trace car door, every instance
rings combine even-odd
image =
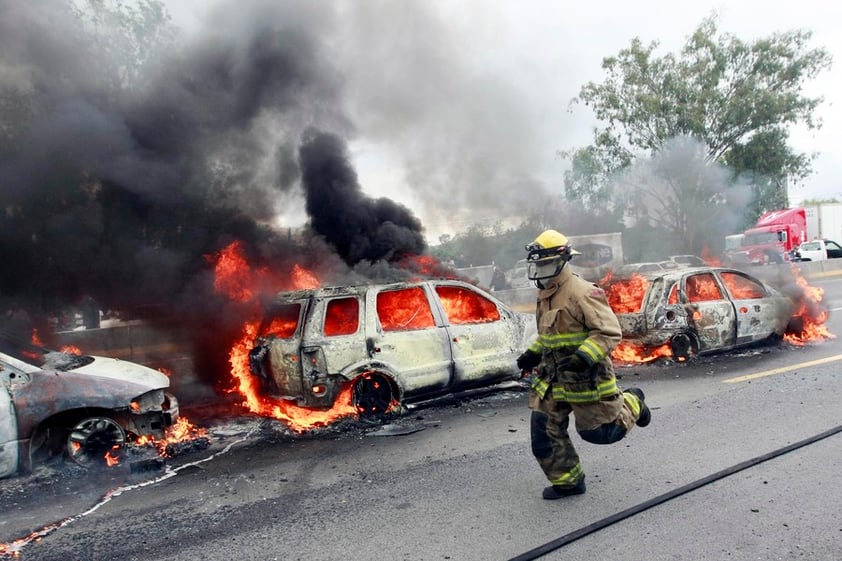
[[[11,379],[18,374],[0,361],[0,477],[4,477],[17,471],[18,461],[17,425],[15,411],[11,397],[10,390]]]
[[[688,314],[688,322],[696,334],[699,341],[699,352],[730,347],[736,344],[736,320],[734,307],[731,301],[726,298],[718,281],[712,272],[704,272],[685,276],[683,283],[683,292]]]
[[[454,376],[453,389],[483,385],[508,379],[518,378],[520,374],[516,366],[518,338],[518,326],[513,316],[486,296],[466,286],[444,283],[436,283],[434,290],[448,324],[447,329],[452,349]]]
[[[384,363],[401,386],[406,397],[440,392],[450,387],[452,375],[452,362],[451,349],[443,318],[432,307],[426,290],[421,284],[370,290],[367,297],[367,308],[375,311],[375,326],[368,331],[367,347],[371,359]]]
[[[767,294],[766,290],[759,281],[747,275],[738,272],[724,271],[719,274],[721,280],[732,300],[736,315],[736,344],[743,344],[764,339],[773,333],[776,324],[774,319],[778,313],[778,306],[776,302],[766,298]]]
[[[827,253],[828,259],[838,258],[842,258],[842,247],[838,243],[829,240],[825,242]]]

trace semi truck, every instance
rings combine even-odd
[[[727,253],[726,257],[734,264],[745,264],[758,265],[770,263],[782,263],[789,260],[791,252],[803,242],[808,239],[807,221],[805,208],[801,207],[783,209],[767,212],[760,216],[755,225],[744,232],[741,246]]]
[[[842,203],[824,203],[817,205],[804,206],[806,216],[807,236],[807,240],[826,239],[838,241],[842,241]]]

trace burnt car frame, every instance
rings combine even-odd
[[[106,455],[118,460],[126,444],[136,437],[147,436],[158,439],[165,438],[165,429],[177,421],[179,412],[177,399],[166,391],[170,380],[158,370],[123,360],[52,351],[5,334],[0,336],[0,477],[30,471],[34,465],[52,458],[66,457],[83,466],[107,465]]]
[[[534,318],[513,310],[487,292],[471,284],[455,280],[428,280],[424,281],[320,288],[278,294],[268,309],[250,354],[250,367],[263,395],[296,401],[296,405],[313,408],[329,408],[348,383],[353,387],[352,403],[361,415],[384,413],[396,404],[405,404],[473,388],[489,386],[522,378],[515,359],[535,334]]]
[[[721,267],[694,267],[665,272],[629,276],[607,282],[604,288],[621,324],[624,343],[651,349],[668,344],[674,358],[685,359],[691,356],[728,350],[778,338],[784,334],[795,310],[795,305],[791,299],[759,279],[739,270]],[[618,296],[621,292],[635,292],[629,289],[631,283],[639,283],[637,292],[642,294],[642,298],[620,302]]]

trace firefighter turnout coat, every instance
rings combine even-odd
[[[610,354],[620,341],[622,334],[618,319],[609,305],[604,291],[598,286],[574,274],[566,265],[559,274],[544,283],[545,287],[539,291],[536,309],[536,316],[538,336],[529,349],[542,356],[532,388],[542,399],[551,388],[553,399],[574,404],[593,403],[619,394]],[[580,373],[566,371],[559,367],[565,358],[575,354],[588,365],[588,369]]]

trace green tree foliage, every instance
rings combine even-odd
[[[800,202],[801,206],[818,206],[824,204],[835,204],[840,202],[837,198],[834,197],[830,198],[815,198],[805,199]]]
[[[823,99],[802,95],[803,84],[830,66],[831,58],[825,49],[809,47],[811,34],[802,30],[778,33],[748,42],[718,31],[715,16],[704,19],[677,54],[656,55],[657,41],[646,45],[638,38],[615,56],[603,59],[604,81],[584,84],[576,101],[589,106],[604,126],[595,129],[591,146],[562,153],[572,161],[565,178],[565,196],[590,209],[610,207],[635,220],[651,221],[652,217],[671,216],[670,224],[662,224],[674,238],[690,240],[694,251],[704,240],[691,234],[702,229],[702,225],[691,221],[720,214],[723,207],[748,202],[742,194],[726,194],[727,189],[750,183],[754,199],[738,221],[751,221],[764,210],[786,206],[786,182],[798,181],[810,174],[812,155],[796,153],[788,144],[788,126],[798,123],[809,128],[820,126],[813,113]],[[667,148],[669,141],[679,138],[698,140],[703,150],[693,155],[695,173],[675,174],[654,163],[655,179],[648,180],[637,170],[632,181],[627,174],[633,163],[653,158]],[[698,161],[707,166],[728,165],[730,172],[719,186],[711,185],[706,173],[698,173]],[[668,187],[658,190],[653,183]],[[646,213],[640,205],[646,200]]]

